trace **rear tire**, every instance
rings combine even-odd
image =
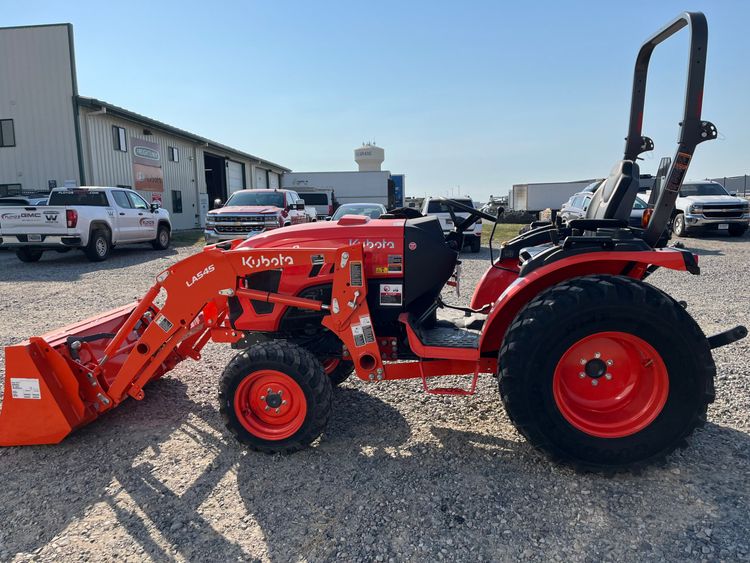
[[[688,229],[685,222],[684,213],[678,213],[674,218],[672,224],[673,233],[679,237],[687,237],[689,233]]]
[[[308,446],[321,435],[330,417],[332,390],[331,383],[319,361],[310,352],[299,346],[285,341],[277,341],[254,345],[235,356],[224,371],[220,385],[220,412],[227,428],[239,441],[254,450],[270,453],[298,451]]]
[[[97,229],[92,232],[87,246],[84,251],[88,259],[93,262],[98,262],[106,260],[110,253],[111,249],[111,243],[109,231],[102,229]]]
[[[156,238],[151,242],[152,246],[155,250],[164,250],[168,249],[170,245],[171,235],[171,231],[167,226],[162,224],[163,225],[159,225]]]
[[[554,460],[583,469],[611,471],[642,466],[662,458],[684,443],[693,430],[705,422],[707,406],[714,398],[715,367],[706,337],[696,323],[676,301],[653,286],[626,277],[598,275],[572,279],[547,289],[530,302],[517,316],[507,334],[499,358],[499,380],[502,399],[511,420],[522,435],[535,447]]]
[[[42,258],[43,251],[39,249],[23,247],[16,250],[16,255],[20,261],[27,263],[37,262]]]
[[[729,235],[735,237],[739,237],[743,236],[748,229],[748,225],[736,224],[730,224],[728,229]]]

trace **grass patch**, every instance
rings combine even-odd
[[[186,247],[202,245],[204,241],[202,229],[193,229],[191,230],[182,230],[173,232],[172,235],[171,242],[174,247]]]
[[[493,248],[496,243],[499,244],[511,239],[518,235],[519,230],[525,225],[508,223],[509,224],[499,223],[496,228],[493,240]],[[482,238],[482,246],[488,246],[490,235],[492,231],[492,225],[488,223],[483,223]]]

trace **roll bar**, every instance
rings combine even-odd
[[[717,129],[713,124],[701,118],[708,34],[707,22],[703,12],[685,12],[652,36],[642,45],[636,60],[628,134],[625,147],[624,159],[635,161],[639,154],[653,149],[654,145],[651,139],[642,135],[642,128],[648,67],[655,47],[687,26],[691,30],[688,69],[683,116],[680,126],[677,151],[667,175],[667,179],[655,205],[653,213],[644,237],[647,243],[654,247],[671,219],[676,199],[696,147],[699,143],[717,138]]]

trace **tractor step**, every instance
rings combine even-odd
[[[425,346],[451,348],[478,348],[479,334],[470,330],[458,327],[445,321],[438,321],[442,324],[433,328],[427,329],[423,328],[417,331],[421,341]]]

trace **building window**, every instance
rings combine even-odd
[[[113,138],[113,146],[114,150],[123,152],[127,152],[127,147],[126,132],[125,128],[120,127],[116,126],[112,126]]]
[[[0,184],[0,197],[11,196],[16,195],[20,195],[22,191],[22,184]]]
[[[13,147],[17,144],[15,142],[14,121],[11,119],[2,119],[0,122],[0,147]]]
[[[172,206],[172,213],[182,213],[183,211],[182,200],[182,196],[181,191],[177,190],[171,190]]]
[[[172,146],[168,147],[169,161],[175,162],[179,162],[179,149],[176,147],[170,147]]]

